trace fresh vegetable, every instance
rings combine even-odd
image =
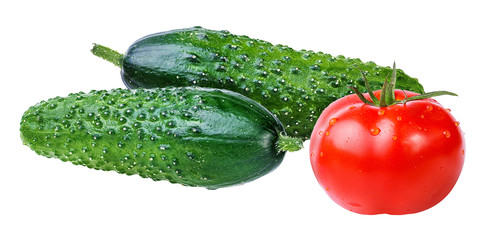
[[[453,94],[448,92],[436,92],[420,95],[416,93],[394,89],[395,77],[390,83],[386,82],[382,90],[375,91],[371,94],[355,94],[344,97],[334,102],[325,109],[317,122],[311,137],[310,146],[310,159],[315,176],[330,198],[344,208],[357,213],[366,214],[406,214],[419,212],[434,206],[446,197],[457,181],[463,166],[465,151],[464,137],[459,125],[449,111],[431,97],[443,94]]]
[[[301,146],[301,140],[286,137],[282,124],[269,112],[256,102],[237,93],[224,90],[193,88],[166,88],[149,90],[134,90],[120,89],[95,91],[71,94],[67,97],[58,97],[41,102],[27,110],[22,118],[20,130],[23,142],[38,154],[48,157],[54,157],[66,162],[106,171],[112,170],[129,175],[135,174],[155,180],[164,180],[189,186],[200,186],[212,189],[244,183],[254,180],[274,170],[282,161],[286,150],[298,150]]]
[[[231,34],[227,31],[217,31],[197,27],[158,33],[144,37],[133,43],[124,55],[100,45],[94,45],[92,52],[120,67],[123,80],[128,88],[148,88],[172,86],[196,86],[226,89],[240,93],[260,103],[274,114],[284,125],[288,135],[308,139],[322,110],[332,102],[339,98],[352,93],[348,87],[350,85],[364,91],[364,80],[355,65],[363,69],[372,86],[381,86],[384,77],[393,70],[388,67],[381,67],[372,62],[363,62],[359,59],[355,59],[304,50],[298,51],[283,45],[273,45],[269,42]],[[423,89],[416,79],[409,76],[399,69],[397,75],[399,88],[422,93]]]

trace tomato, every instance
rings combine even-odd
[[[459,125],[450,112],[435,100],[430,98],[400,103],[382,107],[364,103],[356,93],[339,99],[330,105],[323,111],[316,124],[310,140],[310,155],[312,168],[318,181],[332,200],[344,208],[360,214],[405,214],[416,213],[430,208],[437,204],[447,196],[456,183],[463,167],[465,154],[464,137]],[[393,89],[397,101],[418,94]],[[381,90],[373,92],[380,100]],[[369,94],[362,94],[366,99],[370,100]]]

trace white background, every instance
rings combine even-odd
[[[0,218],[0,239],[283,239],[476,239],[477,194],[476,133],[475,121],[477,52],[476,42],[477,7],[470,1],[269,1],[132,1],[5,1],[0,4],[0,63],[2,91],[1,97]],[[359,215],[343,209],[331,201],[315,180],[308,158],[308,143],[303,151],[288,154],[278,169],[262,178],[246,185],[210,191],[108,172],[98,171],[39,156],[22,144],[19,135],[19,123],[24,110],[42,100],[74,92],[123,87],[118,68],[94,56],[89,52],[93,42],[104,44],[123,53],[134,40],[148,34],[196,25],[288,45],[295,49],[305,49],[356,58],[388,66],[394,61],[411,76],[418,78],[428,91],[447,90],[458,93],[459,97],[438,97],[439,102],[451,109],[466,134],[467,150],[465,166],[457,185],[446,199],[432,209],[416,214],[401,216],[380,215],[372,216]]]

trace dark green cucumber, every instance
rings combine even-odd
[[[284,127],[271,113],[258,103],[237,93],[224,90],[196,88],[186,88],[140,89],[136,90],[120,89],[95,91],[71,94],[67,97],[57,97],[38,103],[25,112],[22,118],[20,130],[23,142],[38,154],[100,170],[112,170],[129,175],[135,174],[155,180],[167,180],[189,186],[201,186],[212,189],[248,182],[267,174],[281,163],[286,150],[298,150],[301,146],[301,140],[285,136]]]
[[[284,45],[273,45],[269,42],[231,34],[227,31],[215,31],[196,27],[153,34],[140,39],[133,44],[124,55],[100,45],[95,45],[92,50],[94,54],[114,63],[122,68],[121,74],[124,82],[128,88],[147,88],[171,86],[197,86],[226,89],[241,93],[260,103],[273,113],[285,125],[288,135],[307,139],[310,135],[317,119],[324,108],[336,99],[352,93],[348,86],[356,87],[362,92],[366,91],[363,75],[357,67],[363,71],[373,90],[381,87],[387,75],[392,73],[391,67],[381,67],[372,62],[365,63],[358,59],[353,59],[316,52],[302,50],[298,51]],[[423,89],[417,80],[406,75],[402,70],[397,70],[397,88],[422,93]]]

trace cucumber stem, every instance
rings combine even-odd
[[[280,134],[277,145],[278,145],[278,149],[281,151],[287,151],[292,152],[297,151],[303,148],[303,141],[301,138],[297,138],[288,136],[281,134]]]
[[[123,54],[120,53],[107,47],[94,43],[91,52],[95,55],[101,58],[110,62],[119,67],[122,67],[122,64]]]

